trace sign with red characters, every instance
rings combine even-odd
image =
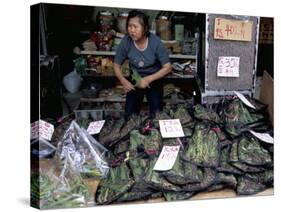
[[[214,39],[228,40],[247,41],[251,41],[252,39],[252,31],[253,23],[252,21],[236,20],[232,20],[221,18],[216,18],[215,20],[214,35]]]

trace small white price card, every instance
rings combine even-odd
[[[217,76],[220,77],[239,77],[239,65],[240,57],[228,57],[222,56],[220,57],[219,57],[217,69]]]
[[[241,101],[249,107],[253,108],[254,110],[255,108],[255,106],[250,103],[243,94],[240,93],[236,91],[234,91],[234,92]]]
[[[168,119],[166,120],[159,120],[160,130],[161,134],[163,138],[171,138],[184,137],[184,133],[179,119]]]
[[[161,153],[153,169],[154,170],[163,171],[170,170],[173,166],[176,160],[180,147],[181,146],[163,146]]]
[[[40,138],[42,138],[46,140],[51,140],[52,135],[54,131],[54,126],[51,124],[45,121],[41,120],[34,122],[31,125],[31,139]]]
[[[272,138],[268,133],[258,133],[251,130],[249,131],[256,137],[262,141],[266,142],[267,143],[273,144],[274,142],[273,136]]]
[[[103,120],[99,121],[91,122],[87,130],[88,133],[91,134],[91,135],[100,133],[101,130],[105,122],[105,120]]]

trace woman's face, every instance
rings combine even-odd
[[[144,38],[144,29],[142,25],[141,26],[140,21],[138,17],[134,17],[129,20],[128,27],[128,32],[131,38],[135,41],[140,40],[143,36]]]

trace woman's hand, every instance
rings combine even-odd
[[[131,91],[131,90],[135,90],[134,86],[126,79],[124,78],[121,82],[122,85],[125,92],[127,93]]]
[[[152,82],[150,76],[149,76],[142,78],[139,85],[139,88],[145,89],[146,88],[150,86],[148,85]]]

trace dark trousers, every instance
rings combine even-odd
[[[144,96],[145,95],[148,102],[150,112],[150,116],[151,115],[155,114],[156,111],[161,111],[162,109],[163,90],[163,86],[161,82],[153,82],[155,83],[151,83],[150,88],[141,89],[137,88],[136,89],[127,93],[126,97],[125,112],[126,116],[129,116],[133,114],[139,114],[140,112]]]

